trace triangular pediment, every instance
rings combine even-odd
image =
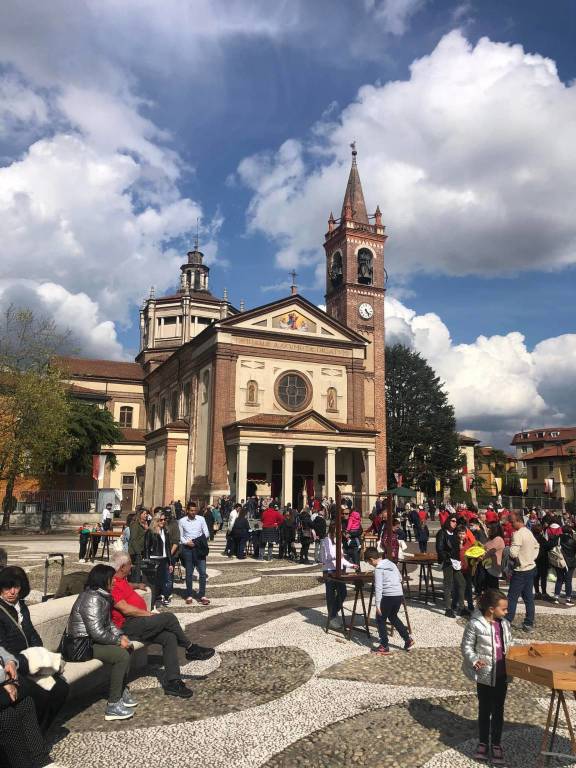
[[[303,338],[309,339],[313,338],[325,341],[367,343],[360,335],[340,323],[318,307],[302,297],[295,295],[227,318],[219,323],[220,327],[227,330],[238,329],[244,331],[252,330],[256,333],[268,333],[281,335],[292,340]]]
[[[284,430],[289,431],[329,432],[336,433],[340,430],[330,421],[317,412],[312,410],[297,416],[292,419],[285,424]]]

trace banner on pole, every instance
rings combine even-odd
[[[528,479],[526,478],[519,478],[520,486],[522,494],[526,494],[527,493],[528,483]]]
[[[397,472],[398,473],[394,473],[394,475],[397,485],[397,487],[401,487],[402,485],[403,477],[401,473]]]
[[[436,478],[435,481],[435,488],[436,492],[440,492],[441,488],[441,480],[438,478]]]
[[[94,481],[102,482],[104,478],[104,474],[107,458],[107,454],[93,454],[92,459],[92,477]]]
[[[546,478],[544,481],[544,492],[550,494],[553,492],[554,479],[552,478]]]
[[[497,493],[500,494],[502,489],[502,478],[500,477],[496,477],[495,476],[494,481],[497,491]]]

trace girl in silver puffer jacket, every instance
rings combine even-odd
[[[507,684],[505,658],[512,641],[510,624],[506,619],[508,602],[505,594],[498,590],[487,590],[478,598],[476,610],[465,628],[461,646],[463,657],[463,670],[467,677],[477,684],[477,692],[479,704],[479,742],[475,755],[475,759],[488,760],[490,739],[492,764],[504,764],[501,740]]]

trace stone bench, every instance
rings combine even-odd
[[[56,652],[62,636],[67,625],[69,616],[77,595],[66,596],[30,606],[31,619],[46,648],[52,651]],[[63,675],[70,685],[70,696],[74,697],[107,685],[109,678],[109,671],[101,661],[94,659],[86,662],[66,662],[64,668]],[[131,666],[131,675],[146,665],[148,653],[145,645],[138,641],[133,641],[134,649]],[[150,607],[151,592],[139,592]]]

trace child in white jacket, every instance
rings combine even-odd
[[[479,742],[475,755],[476,760],[488,761],[491,740],[491,762],[495,765],[505,764],[501,744],[501,737],[503,728],[505,700],[507,692],[507,681],[505,660],[508,649],[511,643],[511,628],[506,618],[508,603],[506,595],[502,591],[490,589],[485,591],[477,600],[477,608],[465,628],[461,646],[464,661],[463,668],[467,677],[477,684],[477,690],[479,709]]]

